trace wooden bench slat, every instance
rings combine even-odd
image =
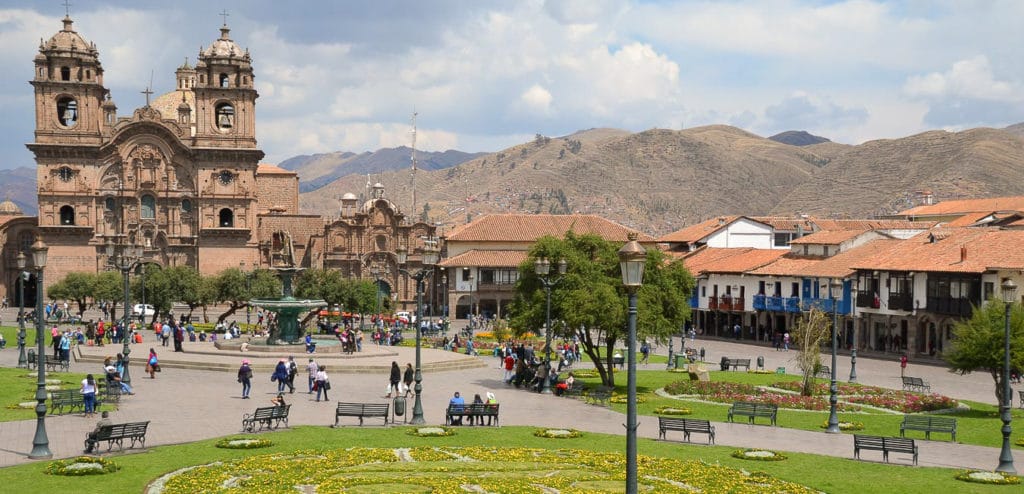
[[[956,418],[928,415],[904,415],[904,419],[900,426],[900,437],[904,437],[907,430],[916,430],[925,432],[925,439],[930,441],[930,432],[937,432],[950,433],[952,441],[956,441]]]
[[[258,407],[252,414],[244,414],[242,421],[242,430],[248,432],[255,432],[257,425],[261,431],[264,427],[272,430],[278,428],[282,422],[288,428],[288,418],[291,404],[283,406]]]
[[[709,438],[709,444],[714,444],[715,434],[715,428],[708,420],[702,419],[672,418],[659,416],[659,439],[666,439],[666,431],[679,431],[683,432],[685,441],[690,442],[690,433],[694,432],[708,434]]]
[[[859,459],[860,450],[874,450],[883,452],[883,461],[888,462],[888,455],[890,452],[911,454],[915,465],[918,463],[918,448],[915,444],[913,439],[892,437],[873,436],[854,434],[854,458]]]
[[[136,443],[138,443],[145,448],[145,437],[150,421],[140,422],[116,424],[101,427],[96,434],[95,440],[97,444],[102,441],[107,441],[107,451],[111,450],[114,444],[118,445],[119,449],[124,449],[123,444],[123,440],[127,439],[131,441],[129,448],[134,448]],[[87,438],[86,447],[88,448],[89,441]]]
[[[756,417],[765,417],[770,419],[771,425],[776,426],[778,406],[773,404],[766,404],[750,402],[734,402],[727,412],[727,420],[732,423],[734,415],[745,416],[749,418],[749,423],[754,424]]]
[[[482,418],[484,417],[493,418],[494,425],[500,427],[499,416],[499,404],[495,403],[472,403],[463,405],[453,404],[449,404],[446,410],[446,425],[452,425],[454,417]]]
[[[390,403],[364,403],[338,402],[335,414],[335,423],[334,428],[338,426],[340,417],[346,416],[353,417],[358,417],[360,426],[363,426],[363,419],[367,417],[382,417],[387,426]]]

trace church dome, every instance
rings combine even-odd
[[[195,108],[195,93],[191,90],[175,90],[157,97],[150,105],[153,108],[160,112],[163,118],[177,120],[179,111],[183,105],[188,109]]]
[[[346,193],[342,196],[342,200],[357,200],[357,196],[350,192]]]
[[[98,54],[95,45],[87,41],[72,28],[73,20],[67,15],[63,20],[64,28],[56,33],[47,41],[40,46],[40,52],[51,52],[55,51],[66,52],[76,52],[80,54],[94,57]]]
[[[229,37],[230,29],[225,25],[220,28],[221,33],[221,37],[213,42],[209,47],[202,51],[202,55],[206,57],[231,57],[242,56],[245,52]]]
[[[0,215],[21,215],[23,214],[19,207],[12,201],[8,199],[0,202]]]

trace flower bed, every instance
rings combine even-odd
[[[887,393],[879,395],[848,396],[843,398],[844,401],[863,404],[908,413],[923,412],[956,408],[959,404],[955,399],[936,394],[926,395],[901,391],[891,390]]]
[[[297,451],[287,454],[258,455],[180,470],[163,477],[164,494],[191,494],[197,492],[226,492],[267,493],[304,491],[329,492],[489,492],[537,494],[556,492],[621,492],[625,474],[625,457],[621,453],[597,452],[586,450],[477,447],[418,447],[397,449],[377,448],[359,448]],[[639,456],[640,492],[677,493],[740,493],[785,492],[800,494],[817,492],[804,486],[781,480],[764,473],[751,474],[738,469],[692,460]]]
[[[422,437],[440,437],[451,436],[455,434],[454,429],[444,426],[433,426],[429,427],[410,428],[407,433],[411,435]]]
[[[581,437],[583,434],[582,432],[574,429],[538,429],[534,432],[534,436],[546,438],[553,438],[560,439]]]
[[[620,395],[616,394],[611,396],[609,401],[612,403],[623,404],[628,404],[628,395]],[[636,403],[645,403],[647,399],[643,396],[637,395],[636,399]]]
[[[1021,482],[1020,477],[1010,474],[998,472],[971,470],[967,470],[958,473],[955,477],[957,480],[974,483],[1005,485],[1015,485]]]
[[[654,413],[658,415],[688,415],[692,413],[692,409],[687,408],[663,406],[655,409]]]
[[[838,424],[840,431],[858,431],[863,430],[865,426],[863,422],[847,421],[840,421]],[[823,429],[828,429],[828,422],[826,421],[819,426]]]
[[[81,456],[64,460],[53,461],[44,469],[44,473],[52,475],[74,476],[99,475],[116,472],[121,468],[114,461],[99,457]]]
[[[736,458],[747,460],[762,461],[779,461],[786,460],[787,457],[775,451],[759,449],[740,449],[732,452],[731,455]]]
[[[888,393],[894,391],[890,389],[873,386],[837,382],[837,391],[839,395],[879,395]],[[769,387],[795,392],[801,392],[802,386],[801,381],[783,381],[772,383]],[[828,394],[830,390],[830,382],[815,382],[811,384],[813,394],[820,395]]]
[[[273,444],[270,440],[262,438],[248,437],[233,437],[231,438],[224,438],[216,442],[214,447],[228,449],[253,449],[269,447]]]
[[[591,369],[589,370],[580,370],[576,371],[576,370],[572,371],[575,378],[582,379],[596,378],[599,377],[599,373],[595,370]]]
[[[807,397],[795,394],[765,391],[752,385],[726,382],[688,381],[677,381],[665,386],[665,391],[674,395],[696,395],[704,400],[719,403],[731,403],[739,401],[769,404],[775,405],[781,408],[820,411],[829,409],[829,403],[826,398],[819,396]],[[839,402],[836,409],[846,412],[860,411],[860,407]]]

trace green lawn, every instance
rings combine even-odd
[[[17,408],[18,403],[34,401],[37,387],[37,370],[6,368],[0,368],[0,422],[32,419],[37,418],[34,409]],[[86,373],[47,372],[46,380],[60,380],[62,389],[78,389]],[[98,410],[114,410],[114,406],[105,404],[100,406]],[[95,375],[95,379],[103,379],[103,375]]]
[[[421,438],[408,435],[405,427],[375,428],[350,427],[335,429],[302,425],[287,431],[259,434],[275,443],[273,447],[254,450],[226,450],[213,447],[214,440],[178,445],[151,448],[146,454],[119,454],[107,455],[123,468],[118,472],[101,476],[71,478],[45,475],[41,472],[48,462],[38,462],[0,469],[0,480],[6,492],[56,492],[71,491],[79,493],[142,492],[147,483],[165,473],[187,466],[250,456],[304,449],[341,448],[371,444],[380,448],[404,448],[420,446],[480,446],[544,448],[567,448],[597,451],[624,451],[624,437],[589,433],[580,438],[555,440],[534,437],[532,427],[458,428],[456,435],[444,438]],[[777,462],[753,462],[732,458],[730,454],[733,448],[696,445],[641,439],[638,443],[638,454],[681,459],[700,459],[709,463],[747,470],[763,471],[780,478],[810,486],[831,493],[894,492],[893,482],[898,482],[900,493],[922,493],[945,492],[970,493],[1011,492],[1014,488],[963,483],[955,480],[953,469],[918,468],[803,454],[790,454],[788,460]]]

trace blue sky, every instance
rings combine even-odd
[[[105,80],[123,117],[144,104],[143,91],[152,75],[157,94],[174,90],[174,69],[216,38],[226,8],[232,39],[252,52],[259,98],[257,103],[258,139],[271,164],[294,155],[341,150],[358,152],[410,143],[409,119],[414,107],[419,113],[418,148],[429,150],[493,151],[531,139],[535,133],[557,136],[596,126],[637,130],[731,124],[765,136],[785,130],[805,130],[845,143],[903,136],[935,128],[954,130],[979,126],[1000,127],[1024,121],[1024,60],[1020,53],[1020,32],[1024,31],[1024,2],[992,0],[822,1],[776,0],[695,1],[527,0],[518,1],[330,2],[250,0],[152,2],[80,0],[70,7],[76,30],[99,49]],[[34,164],[25,146],[33,132],[32,60],[39,42],[61,29],[62,2],[0,2],[0,110],[0,169]]]

